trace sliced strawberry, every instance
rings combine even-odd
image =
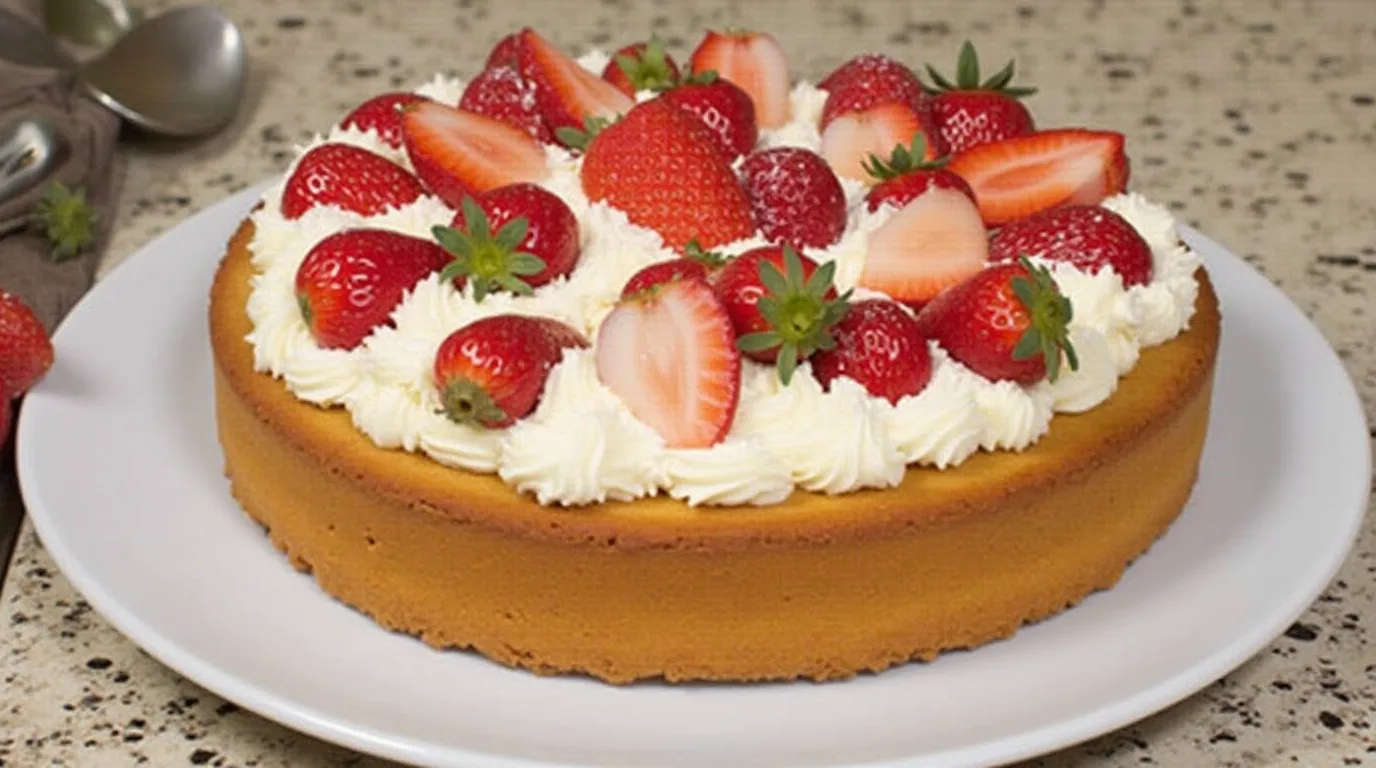
[[[721,77],[735,84],[748,94],[754,103],[756,120],[762,130],[771,130],[786,124],[791,117],[790,80],[787,60],[776,39],[765,33],[747,31],[722,33],[709,30],[704,39],[691,55],[690,69],[695,74],[713,70]]]
[[[1066,262],[1087,273],[1094,274],[1109,266],[1122,278],[1124,286],[1144,285],[1150,282],[1153,268],[1152,252],[1142,236],[1121,216],[1101,206],[1070,205],[1047,210],[1030,217],[1011,222],[1000,228],[990,242],[990,260],[994,262],[1015,261],[1022,256],[1036,257],[1051,261]]]
[[[859,286],[884,293],[892,298],[913,307],[920,307],[948,287],[960,282],[983,268],[987,260],[987,235],[975,204],[960,190],[931,187],[900,209],[871,236],[865,264],[859,280]]]
[[[54,364],[54,348],[45,327],[31,308],[15,295],[0,291],[0,393],[7,409],[9,398],[18,397],[39,381]]]
[[[635,103],[615,86],[588,71],[532,29],[526,28],[520,32],[520,74],[535,85],[541,113],[550,130],[558,137],[560,128],[582,129],[589,117],[610,118],[626,113]]]
[[[731,161],[753,149],[758,139],[758,128],[752,99],[739,87],[709,71],[693,76],[690,81],[666,91],[661,98],[697,116],[714,135],[723,154]]]
[[[875,54],[867,54],[852,59],[830,75],[820,87],[828,92],[819,127],[824,130],[835,118],[848,113],[864,111],[883,104],[896,103],[908,104],[922,118],[930,115],[928,99],[917,76],[906,66],[888,57]],[[935,128],[935,123],[926,123],[928,128]]]
[[[544,152],[538,142],[525,132],[493,118],[431,102],[410,105],[403,113],[403,130],[407,152],[413,166],[427,188],[452,208],[459,208],[465,195],[477,195],[498,187],[525,181],[541,181],[549,175]]]
[[[541,143],[553,143],[553,136],[541,116],[534,84],[522,78],[516,68],[507,66],[488,67],[468,84],[458,105],[460,109],[488,116],[524,131]]]
[[[391,207],[397,207],[413,202],[424,194],[420,181],[402,167],[376,154],[351,145],[326,143],[315,147],[302,156],[285,185],[280,209],[286,218],[294,220],[316,205],[332,205],[367,216],[380,214]]]
[[[866,195],[867,207],[871,212],[886,204],[901,207],[931,188],[953,189],[961,192],[975,202],[974,192],[962,178],[944,168],[948,158],[931,161],[920,159],[926,154],[925,135],[917,134],[911,148],[898,146],[887,160],[872,156],[865,166],[867,172],[878,181]]]
[[[632,275],[623,288],[621,294],[623,298],[636,294],[660,284],[682,280],[695,279],[709,281],[726,261],[721,255],[703,250],[694,243],[690,243],[685,250],[685,256],[678,258],[656,263],[643,268]]]
[[[754,152],[740,166],[741,177],[751,199],[753,213],[763,235],[773,242],[787,243],[796,248],[824,248],[838,242],[847,224],[846,200],[840,182],[822,157],[808,150],[794,147],[778,147]]]
[[[443,247],[455,257],[441,275],[446,279],[457,278],[461,283],[472,283],[474,300],[481,302],[488,293],[503,290],[522,295],[531,293],[532,289],[569,274],[578,263],[580,248],[578,224],[572,211],[559,197],[537,185],[523,183],[494,189],[475,199],[465,198],[450,227],[436,227],[431,231]]]
[[[394,92],[383,94],[369,99],[350,112],[340,123],[341,127],[375,131],[384,142],[395,148],[401,148],[403,143],[401,124],[400,109],[406,105],[426,100],[426,97],[411,92]]]
[[[1073,204],[1098,204],[1106,197],[1124,190],[1127,180],[1127,162],[1124,153],[1124,137],[1121,133],[1078,129],[1059,129],[1030,134],[981,145],[956,155],[946,168],[963,177],[974,191],[985,223],[992,227],[1062,205]]]
[[[812,370],[819,382],[828,390],[836,377],[844,376],[859,382],[871,396],[884,398],[895,404],[904,397],[917,395],[929,384],[932,368],[927,339],[912,316],[895,302],[879,299],[868,299],[853,303],[843,319],[833,329],[836,343],[834,348],[818,352],[812,360]]]
[[[507,35],[500,39],[490,52],[485,64],[485,68],[505,67],[519,68],[521,57],[520,51],[521,45],[521,36],[518,31]]]
[[[864,167],[871,156],[889,157],[896,147],[910,145],[918,133],[924,132],[924,120],[910,104],[899,102],[890,102],[861,111],[849,112],[833,119],[821,134],[821,153],[837,175],[868,182],[873,180]],[[934,160],[939,157],[939,147],[927,141],[925,159]]]
[[[625,46],[615,53],[602,72],[602,78],[616,87],[629,97],[634,97],[636,92],[644,90],[664,90],[679,81],[679,69],[674,59],[665,52],[663,41],[653,35],[649,42],[641,42]]]
[[[655,430],[670,448],[706,448],[724,439],[735,417],[740,392],[741,360],[729,317],[705,282],[692,279],[659,284],[657,288],[621,300],[602,323],[596,343],[596,363],[599,378],[628,408],[635,417]]]

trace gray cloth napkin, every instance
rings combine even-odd
[[[0,237],[0,290],[18,295],[32,308],[50,332],[91,285],[114,215],[118,183],[115,147],[119,129],[118,118],[78,92],[70,70],[21,65],[6,59],[6,51],[0,48],[0,128],[26,116],[46,117],[67,140],[69,151],[64,162],[48,178],[9,201],[0,201],[0,222],[31,214],[48,181],[59,181],[70,188],[85,187],[87,197],[100,219],[94,246],[76,257],[59,263],[49,257],[50,245],[40,233],[25,228]],[[0,453],[0,580],[6,570],[23,509],[14,472],[13,440]],[[0,0],[0,21],[10,24],[23,20],[32,22],[32,32],[20,29],[19,35],[43,35],[38,19],[39,0]]]

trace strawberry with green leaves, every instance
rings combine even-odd
[[[925,68],[932,81],[932,107],[941,139],[953,153],[983,144],[1033,132],[1035,128],[1032,116],[1020,100],[1035,93],[1035,88],[1010,86],[1015,72],[1015,63],[1011,60],[996,74],[982,81],[977,53],[970,42],[966,41],[960,50],[954,82],[929,65]]]
[[[481,301],[491,292],[503,290],[520,295],[529,295],[533,289],[570,273],[577,264],[580,253],[579,231],[575,215],[558,196],[534,184],[522,183],[494,189],[476,198],[465,198],[458,213],[449,227],[436,226],[432,231],[437,240],[455,259],[442,271],[442,278],[472,284],[474,300]]]
[[[932,366],[928,341],[913,317],[899,304],[885,299],[867,299],[851,304],[849,311],[833,330],[836,343],[834,348],[818,352],[811,361],[814,376],[828,391],[834,379],[844,376],[859,382],[871,396],[883,398],[894,404],[904,397],[918,395],[930,381]]]
[[[657,36],[652,36],[648,42],[640,42],[625,46],[613,55],[601,74],[602,78],[631,98],[638,92],[648,90],[657,91],[666,89],[679,81],[680,73],[676,62],[665,50],[663,41]]]
[[[931,188],[957,190],[975,202],[974,193],[963,178],[945,169],[948,157],[931,160],[924,159],[927,153],[925,136],[920,133],[914,137],[911,147],[899,145],[886,160],[872,155],[865,165],[866,172],[878,182],[867,192],[866,199],[868,210],[873,211],[886,204],[901,208]]]
[[[431,371],[442,413],[454,422],[475,428],[494,429],[507,427],[524,418],[535,409],[542,394],[551,369],[560,362],[566,349],[587,347],[587,340],[572,327],[551,318],[504,314],[477,320],[451,333],[438,347]]]
[[[826,78],[821,85],[828,93],[819,127],[821,134],[821,153],[838,175],[868,182],[872,180],[865,170],[865,164],[871,156],[888,157],[895,147],[909,145],[918,133],[925,135],[926,160],[934,160],[946,154],[945,144],[940,138],[930,102],[915,74],[901,63],[881,55],[867,54],[848,61]]]
[[[1073,371],[1079,364],[1067,333],[1073,309],[1069,300],[1060,293],[1047,270],[1022,260],[992,265],[939,295],[920,312],[916,320],[922,332],[939,343],[954,359],[985,379],[1029,385],[1045,379],[1055,382],[1061,372],[1062,356]]]
[[[0,291],[0,399],[7,403],[10,398],[18,397],[39,381],[53,365],[54,349],[46,329],[31,308],[16,295]]]
[[[798,365],[820,350],[830,349],[836,344],[831,330],[847,313],[849,293],[838,296],[833,283],[836,264],[830,261],[820,265],[786,245],[755,248],[731,260],[721,269],[713,283],[713,291],[726,310],[737,335],[739,348],[749,357],[759,362],[777,365],[780,379],[787,386]]]
[[[694,242],[690,242],[685,249],[682,257],[652,264],[640,269],[629,278],[622,290],[622,298],[650,289],[659,284],[681,280],[692,279],[702,280],[710,283],[719,269],[726,263],[726,259],[719,254],[703,250]]]

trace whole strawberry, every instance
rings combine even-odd
[[[923,333],[937,341],[954,359],[990,381],[1006,380],[1029,386],[1045,378],[1054,382],[1060,374],[1062,352],[1073,371],[1079,365],[1066,331],[1073,312],[1070,301],[1060,293],[1046,269],[1032,265],[1024,258],[1017,262],[992,265],[938,295],[918,315],[917,322]]]
[[[423,95],[407,92],[391,92],[376,96],[362,103],[348,114],[340,123],[341,127],[375,131],[384,142],[395,148],[402,148],[402,138],[400,112],[401,108],[409,104],[427,100]]]
[[[418,199],[424,192],[418,179],[400,166],[372,152],[347,144],[327,143],[311,149],[301,157],[285,185],[281,202],[282,215],[295,220],[317,205],[332,205],[366,216],[377,215],[392,207],[402,206]]]
[[[447,254],[433,242],[386,230],[374,229],[344,230],[326,237],[310,250],[298,269],[295,281],[295,291],[304,322],[319,345],[324,348],[351,349],[357,346],[376,328],[390,323],[390,315],[407,291],[426,276],[443,268],[449,261]]]
[[[632,275],[623,287],[621,294],[623,298],[639,293],[661,284],[683,280],[695,279],[709,283],[726,260],[721,255],[703,250],[693,241],[685,248],[683,257],[655,263],[643,268]]]
[[[458,105],[460,109],[491,117],[526,132],[541,143],[553,143],[553,138],[538,109],[534,84],[522,78],[514,66],[498,66],[485,69],[467,85]],[[400,135],[400,122],[398,118],[398,132]]]
[[[934,160],[947,154],[945,143],[941,140],[929,98],[914,73],[904,65],[887,57],[870,54],[853,59],[840,67],[822,82],[828,93],[821,119],[821,153],[838,175],[869,182],[865,166],[871,156],[888,157],[896,146],[908,146],[919,132],[925,136],[926,160]]]
[[[948,158],[942,158],[932,161],[922,160],[927,153],[925,136],[919,133],[914,138],[911,148],[903,146],[896,147],[887,160],[872,156],[865,166],[866,171],[878,181],[866,195],[867,207],[871,212],[886,204],[901,208],[930,189],[953,189],[967,196],[971,202],[975,203],[975,195],[964,179],[944,168]]]
[[[860,383],[870,395],[884,398],[895,404],[902,398],[920,393],[930,381],[932,368],[927,339],[912,316],[895,302],[879,299],[866,299],[852,304],[845,316],[832,330],[836,343],[834,348],[818,352],[811,360],[813,374],[827,390],[837,376],[846,376]]]
[[[750,197],[753,214],[762,234],[772,242],[787,243],[796,249],[828,247],[839,240],[846,226],[847,212],[844,192],[834,172],[822,157],[806,149],[790,147],[780,147],[753,152],[740,166],[741,178]]]
[[[758,362],[777,364],[781,381],[787,386],[798,364],[820,350],[830,349],[835,344],[831,329],[846,315],[849,294],[838,296],[833,284],[835,262],[820,265],[786,245],[756,248],[729,261],[718,274],[713,284],[713,291],[728,313],[742,352]]]
[[[582,188],[590,201],[604,202],[624,212],[632,223],[658,232],[669,246],[679,250],[695,239],[705,249],[747,238],[755,232],[749,199],[726,158],[719,152],[714,135],[693,115],[659,98],[636,105],[619,121],[600,131],[588,142],[581,172]]]
[[[443,413],[456,423],[482,428],[508,427],[534,410],[544,389],[549,372],[561,359],[566,348],[587,346],[587,342],[576,330],[557,320],[504,313],[477,320],[451,333],[438,347],[433,366],[433,380]]]
[[[570,273],[577,264],[580,253],[579,231],[575,215],[558,196],[534,184],[523,183],[493,189],[475,199],[465,198],[450,227],[435,227],[433,233],[443,247],[455,257],[442,273],[443,279],[460,278],[471,283],[475,300],[480,301],[489,293],[499,290],[528,295],[533,289]]]
[[[978,57],[972,44],[967,41],[962,47],[958,58],[956,79],[953,83],[928,64],[926,70],[933,83],[932,109],[938,125],[941,138],[951,152],[958,152],[983,144],[1033,132],[1035,128],[1033,118],[1019,99],[1035,94],[1036,88],[1010,87],[1016,65],[1010,60],[1004,68],[981,83]]]
[[[660,90],[670,87],[679,80],[679,69],[673,58],[665,52],[663,40],[653,35],[648,42],[640,42],[625,46],[615,53],[602,71],[602,78],[616,87],[626,95],[632,97],[640,90]]]
[[[21,395],[36,383],[51,368],[54,358],[54,349],[46,330],[36,315],[18,296],[0,291],[0,392],[5,394],[4,400]]]
[[[711,70],[694,75],[682,84],[665,91],[661,98],[697,116],[712,133],[725,156],[732,162],[755,147],[759,133],[753,103],[747,93],[733,83],[719,77]]]
[[[1052,261],[1066,262],[1089,274],[1095,274],[1106,267],[1111,267],[1122,278],[1124,286],[1145,285],[1152,279],[1153,263],[1150,247],[1136,230],[1121,216],[1103,207],[1090,205],[1070,205],[1044,211],[1028,218],[1014,221],[1003,226],[991,239],[989,259],[995,262],[1015,261],[1023,255]]]

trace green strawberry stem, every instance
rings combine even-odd
[[[511,419],[482,386],[466,378],[452,380],[445,385],[440,394],[441,406],[437,411],[456,423],[467,426],[484,428],[502,425]]]
[[[432,227],[432,233],[443,248],[455,257],[440,273],[441,280],[446,282],[462,275],[471,284],[475,301],[480,302],[490,293],[503,290],[519,295],[530,295],[534,290],[522,277],[538,274],[546,268],[546,264],[539,256],[516,249],[528,233],[529,223],[525,217],[518,217],[509,221],[493,234],[487,216],[471,197],[465,197],[462,202],[464,225],[462,229],[443,226]]]
[[[835,262],[827,262],[819,266],[810,278],[804,280],[801,260],[792,248],[786,245],[783,249],[785,270],[781,273],[776,265],[767,260],[760,260],[759,277],[766,292],[758,301],[757,307],[770,330],[746,334],[737,339],[738,347],[745,352],[763,352],[777,348],[777,367],[781,382],[787,387],[798,365],[816,352],[833,349],[837,344],[831,330],[848,313],[850,290],[836,299],[828,300],[825,295],[833,288]]]
[[[597,135],[615,121],[600,117],[590,115],[584,118],[584,126],[582,130],[566,126],[560,127],[555,130],[555,137],[568,148],[586,152],[588,146]]]
[[[614,60],[618,67],[626,76],[635,91],[648,90],[664,90],[674,85],[674,74],[669,67],[663,40],[656,35],[652,35],[645,48],[636,56],[621,54],[616,55]]]
[[[920,131],[915,133],[910,148],[897,144],[887,161],[871,153],[866,161],[862,161],[862,166],[866,173],[879,181],[883,181],[899,177],[917,170],[936,170],[947,164],[950,159],[950,154],[930,161],[924,160],[927,149],[926,135]]]
[[[1070,300],[1059,292],[1047,268],[1034,266],[1025,254],[1018,259],[1028,273],[1028,277],[1014,276],[1010,282],[1012,290],[1029,314],[1030,324],[1018,341],[1012,354],[1014,360],[1025,360],[1041,354],[1045,362],[1048,381],[1055,382],[1059,376],[1062,351],[1071,370],[1078,370],[1078,358],[1068,336],[1068,327],[1074,313]]]
[[[45,188],[34,215],[34,223],[43,233],[51,245],[50,257],[58,263],[74,257],[87,248],[94,242],[96,228],[99,218],[90,207],[83,187],[70,189],[61,183],[54,181]]]
[[[948,79],[929,64],[924,67],[934,86],[923,86],[930,92],[938,93],[944,91],[994,91],[1015,99],[1019,99],[1035,94],[1037,89],[1028,87],[1009,87],[1015,73],[1015,63],[1011,58],[1002,69],[987,80],[981,82],[978,55],[972,43],[967,40],[963,44],[958,57],[955,83]]]
[[[723,254],[703,249],[696,239],[691,239],[684,248],[683,257],[698,263],[709,269],[713,269],[723,266],[727,260]]]

